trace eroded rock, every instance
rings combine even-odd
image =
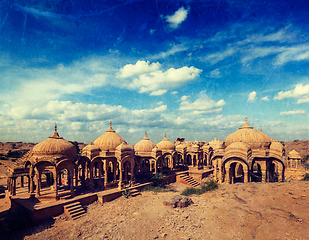
[[[172,199],[168,199],[162,202],[166,206],[170,206],[174,208],[178,207],[179,208],[187,207],[188,206],[193,203],[192,199],[188,197],[179,195],[175,195],[170,198]]]

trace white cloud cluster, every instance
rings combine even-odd
[[[290,111],[280,112],[280,115],[284,116],[285,115],[296,115],[303,114],[307,113],[303,110],[299,109],[300,110],[294,110]]]
[[[183,96],[181,99],[179,110],[182,111],[193,111],[194,114],[201,114],[214,113],[218,113],[222,111],[221,107],[225,105],[225,101],[224,100],[220,100],[216,102],[209,97],[204,91],[202,91],[197,99],[193,102],[190,101],[188,96]]]
[[[252,102],[256,100],[257,99],[256,95],[257,95],[256,91],[254,91],[249,94],[247,102]]]
[[[155,71],[159,69],[160,68],[160,64],[158,62],[149,64],[149,61],[137,61],[135,65],[131,64],[128,64],[124,66],[124,67],[120,69],[118,74],[117,75],[118,78],[127,78],[133,76],[142,74]]]
[[[0,101],[6,102],[15,107],[22,106],[22,107],[33,106],[40,104],[44,104],[53,99],[58,99],[64,95],[79,93],[88,94],[91,90],[93,88],[101,87],[108,84],[107,78],[111,68],[107,66],[104,58],[88,58],[83,60],[75,62],[69,66],[65,66],[60,64],[54,68],[32,68],[30,67],[26,68],[22,66],[14,66],[8,74],[3,76],[3,78],[7,78],[11,85],[10,89],[0,94]]]
[[[262,101],[269,101],[270,100],[268,95],[266,96],[261,98]]]
[[[248,33],[246,38],[239,41],[239,37],[235,36],[232,29],[231,32],[220,32],[212,39],[204,42],[208,44],[214,44],[216,48],[217,42],[229,40],[235,42],[228,44],[226,49],[221,49],[219,51],[208,54],[200,59],[209,62],[213,65],[232,57],[239,60],[244,66],[257,59],[269,57],[273,65],[282,65],[293,62],[309,61],[309,44],[301,42],[294,31],[292,31],[292,27],[290,25],[277,31],[266,34],[252,34]],[[257,29],[251,29],[251,33]],[[290,46],[292,42],[294,46]]]
[[[122,70],[117,76],[127,77],[139,74],[138,76],[131,81],[124,81],[122,86],[132,89],[137,90],[141,93],[150,93],[150,95],[158,96],[165,94],[168,90],[173,88],[178,87],[198,77],[202,71],[192,66],[188,67],[186,66],[178,69],[172,68],[168,69],[167,71],[163,71],[157,68],[160,66],[158,63],[154,65],[144,61],[138,61],[135,65],[129,64],[125,66],[120,70]]]
[[[183,7],[182,7],[176,11],[173,15],[170,15],[166,16],[166,20],[169,24],[169,26],[171,29],[175,29],[178,28],[181,23],[186,20],[188,14],[188,10],[187,10]]]
[[[297,84],[295,88],[295,89],[287,91],[282,91],[278,92],[276,96],[273,98],[276,100],[281,100],[287,98],[298,98],[298,102],[296,103],[308,103],[309,101],[309,84],[303,86],[302,84]]]

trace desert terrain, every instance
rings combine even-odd
[[[222,185],[216,190],[211,191],[199,196],[190,196],[194,203],[185,208],[174,208],[162,205],[164,201],[181,192],[186,186],[179,183],[169,184],[171,191],[155,193],[150,191],[144,192],[137,196],[127,198],[123,196],[113,201],[102,205],[97,202],[87,206],[87,214],[76,221],[70,220],[63,214],[44,224],[21,231],[15,231],[8,236],[4,236],[0,239],[25,239],[29,240],[50,239],[264,239],[309,239],[309,182],[295,181],[280,183],[252,183],[228,185]]]
[[[87,214],[79,219],[74,221],[69,219],[63,214],[39,225],[23,229],[17,229],[7,232],[0,228],[0,239],[105,239],[264,239],[309,239],[309,182],[295,180],[281,183],[244,183],[229,185],[220,184],[218,189],[199,195],[190,195],[194,203],[185,208],[175,208],[164,206],[163,202],[175,195],[179,195],[187,186],[180,183],[173,183],[167,186],[169,191],[157,192],[146,191],[135,197],[126,198],[123,196],[111,202],[101,204],[96,202],[87,206]],[[301,152],[301,157],[308,156],[308,141],[296,141],[285,147]],[[8,166],[17,165],[20,161],[0,160],[1,181],[6,185],[6,170]],[[0,198],[0,212],[8,210],[9,206],[7,199]],[[23,144],[16,149],[25,149]],[[10,148],[8,143],[6,151]],[[28,149],[32,146],[25,145]]]

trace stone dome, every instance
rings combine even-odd
[[[164,139],[162,141],[157,144],[157,146],[160,150],[167,151],[175,150],[175,145],[166,138],[166,134],[165,132]]]
[[[270,149],[277,152],[281,152],[280,153],[284,151],[284,147],[279,141],[275,140],[274,140],[271,142]]]
[[[200,146],[196,144],[193,144],[191,148],[195,151],[198,151],[200,148]]]
[[[147,134],[145,131],[145,137],[134,146],[134,150],[137,152],[151,152],[154,147],[155,149],[156,145],[156,144],[152,142],[152,141],[148,139]]]
[[[293,149],[293,150],[289,152],[288,157],[291,158],[296,159],[300,159],[301,158],[299,153]]]
[[[59,135],[57,131],[57,126],[55,123],[55,130],[52,136],[40,143],[39,143],[33,147],[32,151],[34,155],[61,155],[70,156],[75,155],[77,154],[77,150],[75,146],[71,143],[65,140],[61,137]]]
[[[183,143],[180,144],[176,146],[177,151],[180,151],[181,152],[186,150],[187,148],[187,146]]]
[[[114,151],[118,145],[119,145],[122,143],[126,143],[124,139],[123,139],[113,130],[111,124],[111,120],[110,122],[110,126],[108,130],[102,135],[94,141],[94,144],[99,147],[102,151]]]
[[[254,129],[248,125],[247,121],[247,117],[246,116],[244,125],[241,127],[235,132],[229,135],[225,140],[225,145],[228,146],[233,143],[236,142],[241,142],[249,144],[251,148],[255,149],[264,148],[268,148],[271,142],[271,139],[265,134]]]
[[[251,147],[247,144],[242,142],[235,142],[231,144],[227,147],[226,147],[225,151],[226,153],[231,152],[238,152],[247,153],[250,148]]]
[[[129,144],[128,144],[125,142],[122,143],[116,147],[116,150],[122,152],[129,151],[129,152],[133,151],[133,146]]]
[[[91,141],[91,143],[87,145],[87,146],[82,149],[83,153],[84,151],[95,152],[100,151],[100,148],[93,143]]]
[[[215,138],[216,139],[213,139],[210,143],[209,141],[209,146],[214,149],[218,149],[222,147],[223,143],[223,141],[221,141]]]

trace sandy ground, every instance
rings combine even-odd
[[[67,219],[65,215],[58,216],[52,224],[44,224],[10,236],[10,240],[15,238],[21,239],[99,239],[221,239],[309,239],[309,182],[296,181],[283,183],[254,183],[227,185],[221,185],[218,189],[199,196],[192,196],[193,204],[186,208],[179,209],[163,206],[163,200],[171,198],[187,186],[177,183],[169,185],[176,191],[159,193],[143,192],[139,196],[127,198],[121,197],[111,202],[102,205],[96,202],[87,207],[87,215],[75,221]]]

